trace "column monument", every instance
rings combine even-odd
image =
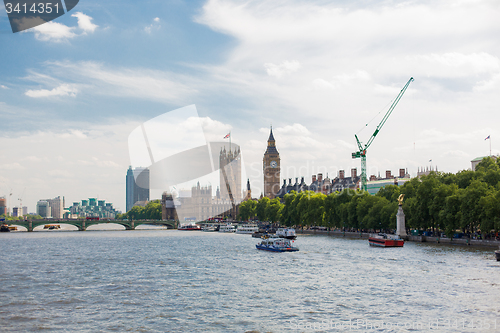
[[[406,236],[407,236],[405,224],[405,215],[403,211],[402,206],[404,195],[405,194],[401,194],[398,198],[399,208],[398,206],[397,219],[397,226],[396,235],[401,236],[399,237]]]

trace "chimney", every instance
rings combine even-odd
[[[386,170],[386,177],[384,178],[388,179],[393,178],[391,174],[391,171],[390,170]]]
[[[316,175],[313,175],[312,178],[312,183],[316,182]]]
[[[399,178],[404,178],[406,173],[405,174],[405,170],[404,168],[400,168],[399,173]]]
[[[351,171],[351,177],[353,178],[357,177],[357,168],[352,168]]]
[[[340,170],[339,173],[339,177],[340,179],[344,179],[344,170]]]
[[[318,181],[321,182],[322,180],[322,173],[318,173]]]

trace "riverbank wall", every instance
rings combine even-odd
[[[419,242],[423,243],[424,242],[439,244],[451,245],[468,246],[473,246],[494,248],[498,249],[500,245],[500,241],[492,240],[482,240],[462,238],[457,239],[457,238],[450,240],[450,238],[445,238],[426,236],[408,236],[404,237],[405,241]],[[340,230],[305,230],[297,229],[296,232],[298,234],[306,234],[329,235],[337,237],[343,237],[357,239],[368,239],[370,234],[371,233],[351,232],[344,232]]]

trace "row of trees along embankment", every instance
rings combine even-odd
[[[404,194],[403,210],[406,216],[406,227],[410,229],[427,230],[435,232],[442,232],[451,237],[458,231],[468,234],[480,233],[484,237],[500,229],[500,159],[495,160],[487,156],[476,167],[476,171],[464,170],[455,174],[451,173],[432,172],[428,175],[412,179],[401,186],[390,185],[383,188],[374,196],[362,191],[346,190],[326,195],[309,191],[297,193],[293,191],[285,195],[283,202],[278,199],[263,198],[258,201],[249,200],[241,203],[239,210],[240,218],[244,220],[256,218],[261,221],[279,222],[287,226],[321,226],[333,228],[347,228],[353,230],[390,230],[396,228],[397,199],[400,194]]]

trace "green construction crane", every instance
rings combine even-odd
[[[367,150],[383,126],[387,120],[412,81],[414,81],[413,77],[411,77],[400,92],[379,124],[374,132],[370,138],[364,146],[364,148],[362,144],[359,140],[356,134],[355,135],[359,151],[352,153],[352,159],[361,158],[361,189],[366,191],[367,189],[366,161],[366,154]]]

